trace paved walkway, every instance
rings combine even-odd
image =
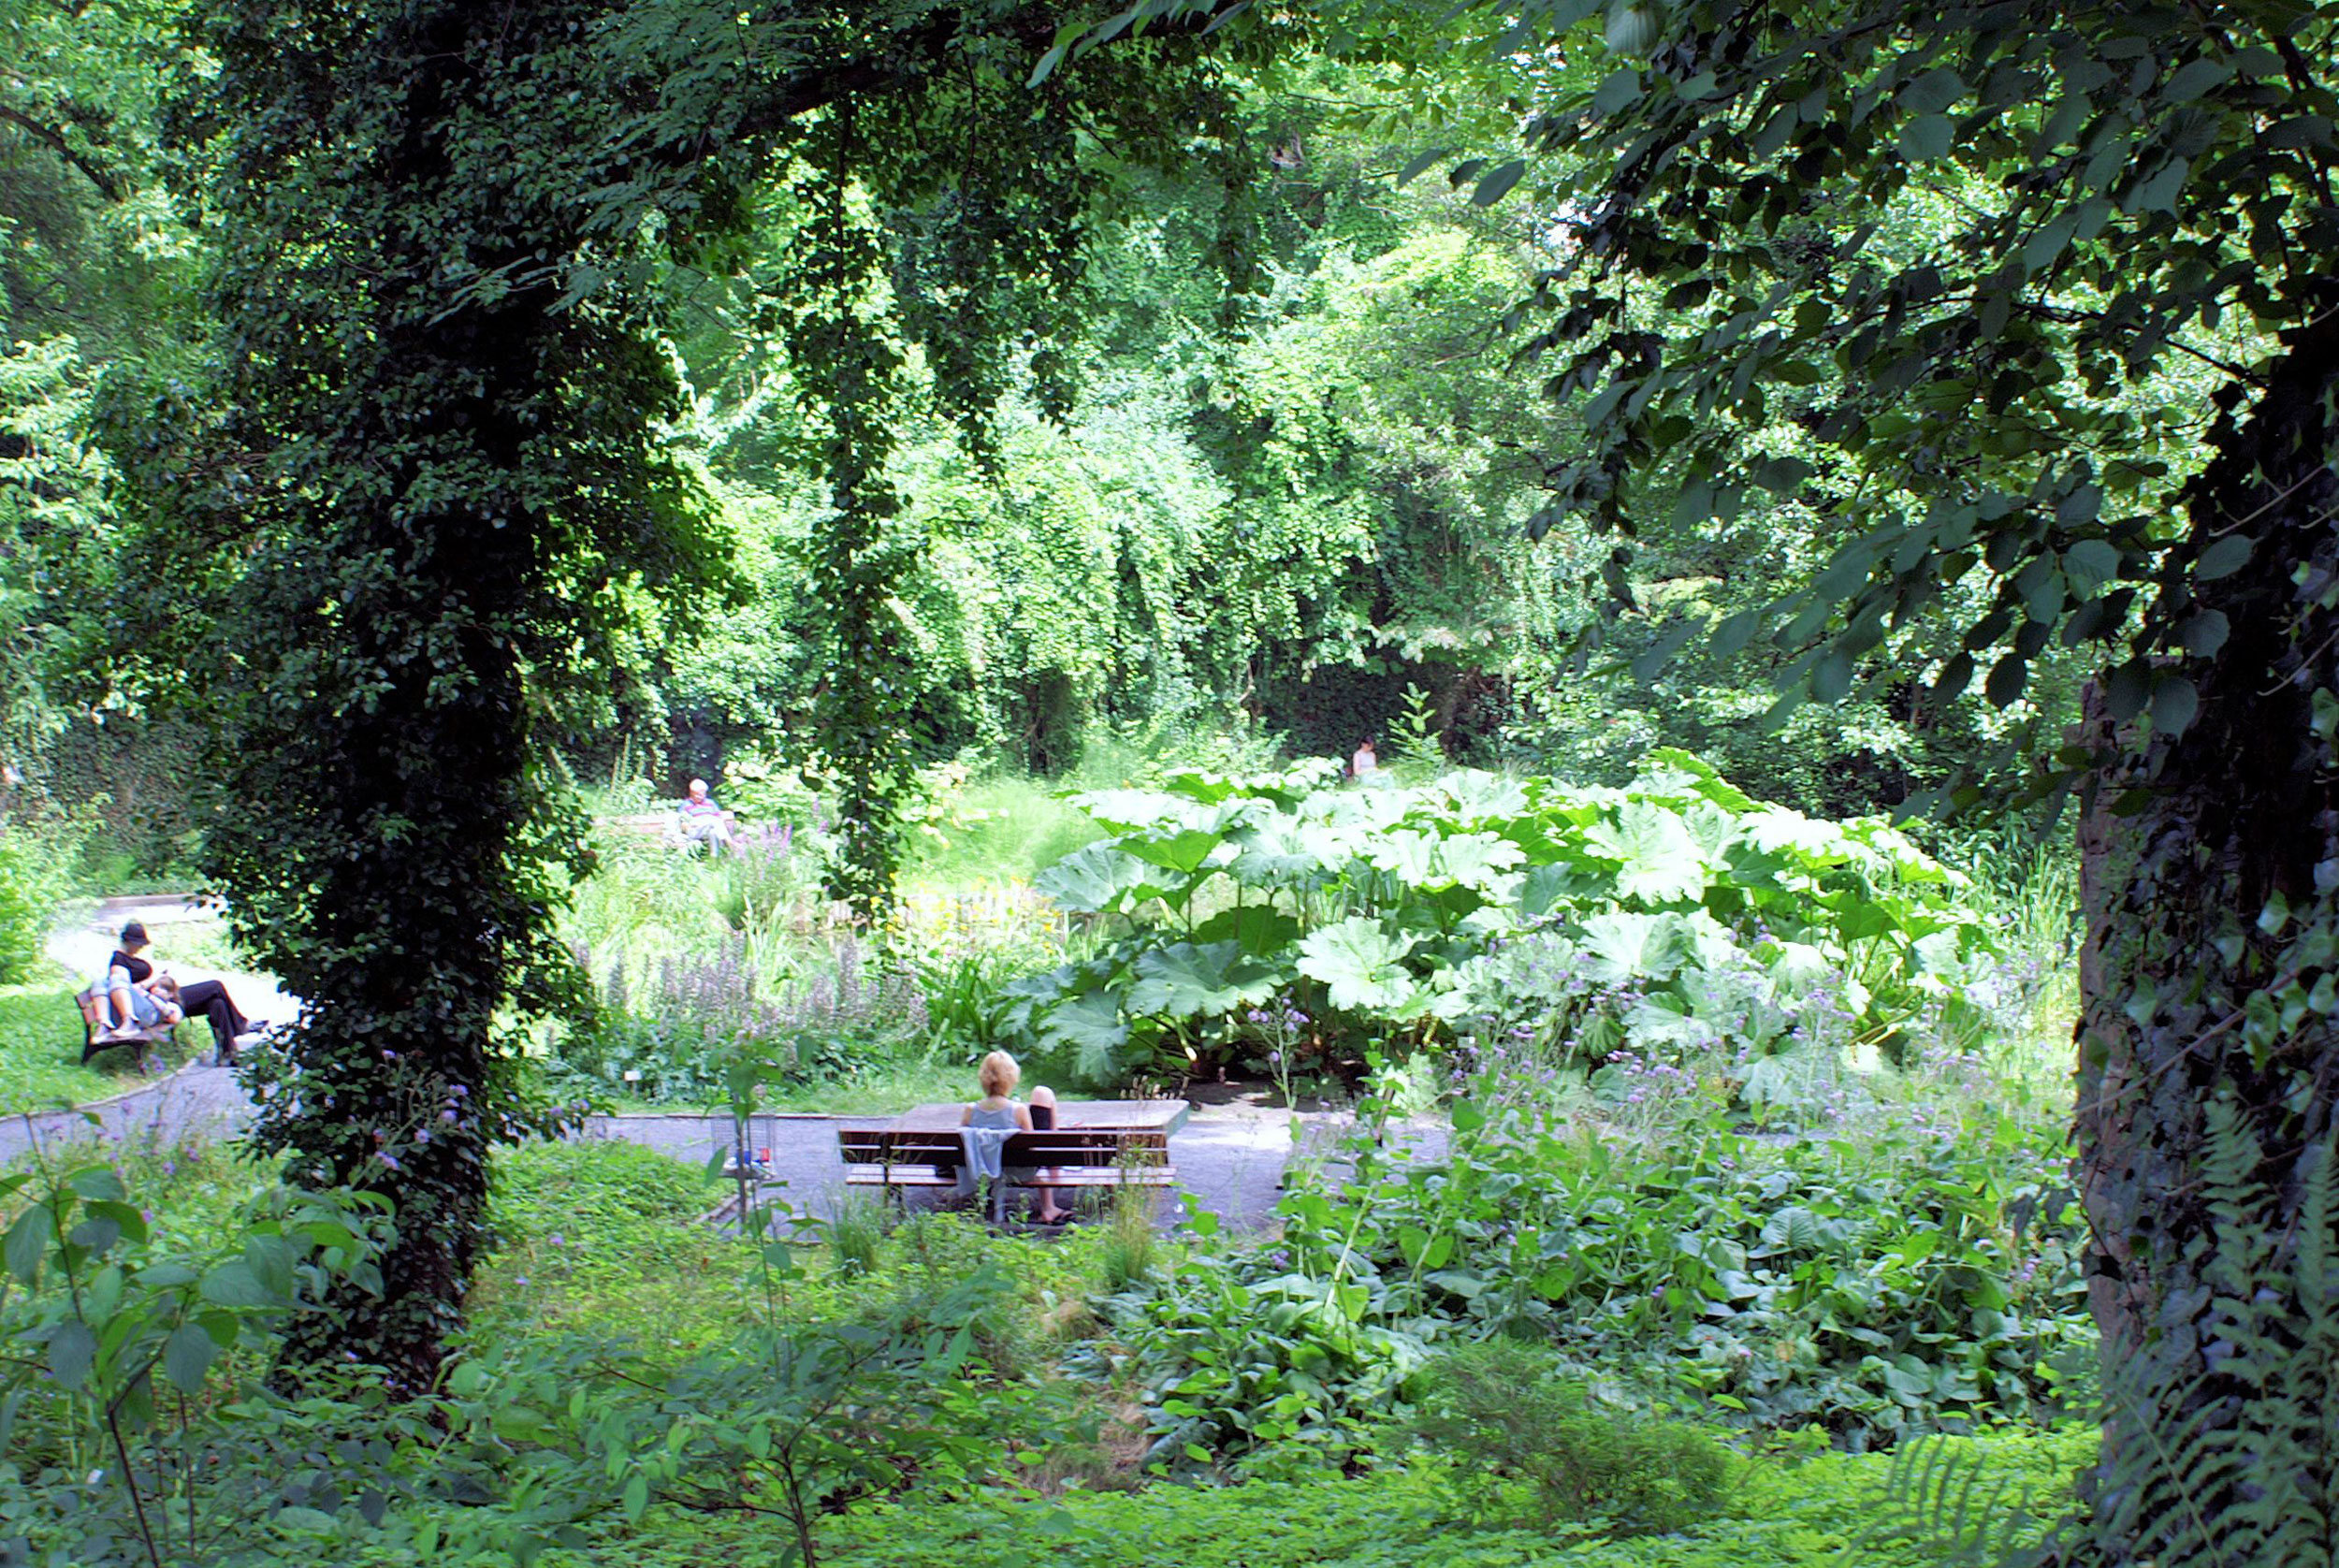
[[[0,1168],[17,1162],[37,1138],[44,1146],[93,1136],[154,1149],[235,1134],[250,1123],[253,1107],[232,1072],[195,1065],[153,1084],[78,1111],[38,1113],[0,1121]],[[1229,1226],[1254,1229],[1270,1218],[1294,1150],[1291,1113],[1231,1093],[1204,1093],[1190,1122],[1170,1139],[1170,1156],[1180,1172],[1181,1189]],[[755,1119],[752,1146],[772,1149],[777,1194],[802,1213],[828,1215],[843,1191],[843,1167],[836,1154],[837,1128],[885,1126],[890,1118],[771,1114]],[[574,1138],[634,1142],[699,1167],[733,1143],[730,1116],[687,1113],[593,1115]],[[117,908],[93,923],[59,932],[50,942],[51,954],[79,973],[94,973],[104,962],[125,914]],[[199,970],[168,964],[183,979],[227,979],[239,1002],[253,1017],[293,1018],[298,1004],[263,976]],[[1299,1116],[1302,1157],[1316,1162],[1330,1157],[1345,1117],[1303,1111]],[[170,925],[207,915],[182,905],[139,908],[135,915],[150,927],[157,954],[168,963]],[[1397,1134],[1400,1144],[1432,1157],[1444,1148],[1444,1126],[1424,1124]],[[1184,1205],[1169,1205],[1164,1219],[1182,1218]]]

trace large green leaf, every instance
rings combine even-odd
[[[1236,880],[1254,888],[1300,888],[1324,885],[1334,873],[1323,864],[1297,821],[1286,814],[1275,813],[1257,820],[1236,835],[1238,853],[1227,869]]]
[[[1033,887],[1061,908],[1071,912],[1100,913],[1124,911],[1165,891],[1150,884],[1147,864],[1110,845],[1099,843],[1075,849],[1034,878]]]
[[[1369,838],[1364,847],[1365,858],[1375,869],[1391,876],[1404,885],[1416,887],[1431,885],[1436,874],[1436,836],[1410,829],[1401,829]]]
[[[1298,971],[1327,985],[1331,1005],[1348,1011],[1392,1008],[1413,995],[1415,982],[1402,962],[1416,943],[1413,936],[1387,932],[1379,921],[1366,916],[1352,916],[1312,933],[1300,945]]]
[[[1672,913],[1654,914],[1615,911],[1589,918],[1581,926],[1579,936],[1588,975],[1605,984],[1621,984],[1635,980],[1666,980],[1676,974],[1691,952],[1691,930],[1683,916]]]
[[[1070,803],[1102,825],[1117,833],[1150,832],[1186,825],[1198,815],[1195,802],[1174,795],[1151,790],[1108,790],[1074,794]]]
[[[1488,772],[1465,769],[1446,775],[1439,782],[1448,803],[1450,820],[1460,827],[1504,826],[1530,810],[1527,791],[1518,781]]]
[[[1192,935],[1197,942],[1234,941],[1243,951],[1255,957],[1271,958],[1282,954],[1300,935],[1300,922],[1294,917],[1265,904],[1251,904],[1225,908],[1199,924]]]
[[[1486,893],[1508,893],[1512,887],[1509,872],[1526,858],[1517,846],[1490,833],[1473,833],[1446,837],[1437,847],[1438,876],[1446,884],[1468,887]]]
[[[1130,1034],[1117,1000],[1109,993],[1098,992],[1073,996],[1061,1001],[1042,1017],[1034,1032],[1044,1048],[1071,1053],[1080,1074],[1092,1078],[1105,1078],[1120,1068],[1119,1055]]]
[[[1213,1017],[1265,1001],[1286,980],[1284,970],[1244,952],[1237,941],[1206,943],[1181,942],[1141,954],[1136,965],[1136,980],[1128,990],[1127,1006],[1131,1012],[1173,1018]]]
[[[1233,849],[1219,833],[1199,827],[1146,834],[1132,834],[1116,840],[1116,847],[1141,861],[1192,878],[1203,868],[1223,847],[1232,858]]]
[[[1745,817],[1742,830],[1748,842],[1763,852],[1786,855],[1808,871],[1820,871],[1844,863],[1852,857],[1853,848],[1837,823],[1811,819],[1783,806],[1765,806]]]
[[[1597,851],[1620,864],[1616,876],[1619,897],[1664,904],[1693,900],[1703,893],[1707,878],[1706,861],[1681,818],[1664,806],[1631,800],[1620,808],[1614,822],[1595,824],[1587,834],[1587,842]]]
[[[1688,751],[1674,748],[1658,748],[1648,756],[1639,787],[1658,792],[1684,792],[1698,796],[1735,816],[1753,808],[1757,802],[1726,781],[1713,766]]]

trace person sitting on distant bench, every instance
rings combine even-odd
[[[131,921],[121,933],[121,946],[109,958],[106,987],[117,1032],[138,1030],[199,1013],[208,1020],[215,1043],[215,1060],[219,1066],[233,1066],[240,1038],[265,1025],[243,1015],[220,980],[211,980],[183,984],[156,968],[140,954],[150,944],[143,923]]]
[[[717,850],[729,850],[734,845],[733,835],[722,807],[711,798],[707,783],[699,777],[689,782],[687,796],[678,808],[678,824],[685,845],[700,845]]]
[[[155,967],[139,954],[150,943],[143,923],[134,921],[123,926],[117,948],[109,957],[106,973],[97,989],[105,995],[101,1010],[106,1026],[97,1037],[132,1035],[144,1030],[178,1023],[185,1014],[172,995],[176,986],[167,986],[157,995]]]
[[[983,1096],[963,1112],[961,1126],[975,1129],[991,1129],[1011,1135],[1015,1131],[1052,1130],[1054,1125],[1054,1095],[1043,1087],[1035,1087],[1031,1108],[1016,1102],[1010,1096],[1020,1079],[1021,1067],[1010,1053],[995,1050],[983,1057],[979,1067],[979,1084]],[[1039,1187],[1043,1203],[1036,1216],[1043,1224],[1060,1224],[1069,1213],[1055,1204],[1053,1187]],[[981,1173],[997,1179],[1006,1173],[987,1162]]]

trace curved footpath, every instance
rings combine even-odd
[[[92,1136],[86,1114],[97,1118],[96,1136],[136,1150],[171,1148],[192,1140],[232,1135],[250,1123],[254,1107],[231,1071],[192,1064],[163,1080],[80,1110],[11,1116],[0,1122],[0,1168],[22,1158],[36,1139],[44,1146]],[[1183,1192],[1229,1225],[1249,1229],[1264,1223],[1273,1209],[1293,1148],[1292,1113],[1236,1099],[1201,1105],[1170,1145]],[[751,1142],[772,1151],[777,1194],[803,1214],[826,1215],[843,1192],[843,1169],[835,1152],[838,1128],[885,1126],[886,1117],[775,1114],[756,1118]],[[298,1002],[262,976],[196,969],[169,962],[169,925],[205,915],[186,903],[143,905],[132,914],[114,907],[88,924],[61,929],[48,943],[51,955],[78,974],[94,974],[104,963],[123,919],[138,918],[153,931],[156,950],[174,973],[189,979],[224,978],[249,1015],[281,1021],[296,1015]],[[632,1142],[702,1167],[733,1140],[729,1116],[686,1113],[594,1115],[573,1138]],[[1346,1118],[1301,1111],[1300,1136],[1312,1146],[1330,1142]],[[1407,1147],[1432,1156],[1444,1144],[1444,1127],[1421,1125],[1398,1134]],[[1168,1204],[1164,1219],[1183,1219],[1183,1204]],[[189,1025],[209,1048],[208,1028],[197,1020]]]

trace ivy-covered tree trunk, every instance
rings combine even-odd
[[[2189,575],[2163,585],[2180,613],[2200,713],[2180,735],[2126,747],[2099,709],[2090,715],[2099,755],[2114,757],[2082,830],[2086,917],[2077,1116],[2080,1178],[2095,1238],[2088,1286],[2103,1340],[2107,1403],[2104,1459],[2093,1484],[2095,1542],[2106,1561],[2328,1562],[2339,1542],[2339,1425],[2329,1401],[2339,1369],[2339,1177],[2332,1160],[2339,1061],[2332,978],[2339,968],[2339,485],[2332,464],[2339,429],[2339,321],[2328,316],[2294,336],[2246,418],[2223,422],[2213,463],[2190,489]]]
[[[283,1059],[259,1062],[258,1146],[286,1154],[292,1182],[371,1191],[395,1209],[396,1240],[373,1282],[337,1285],[333,1314],[304,1318],[286,1352],[291,1364],[378,1363],[401,1394],[429,1387],[464,1299],[482,1231],[490,1148],[530,1123],[518,1032],[573,994],[551,919],[566,878],[582,868],[578,832],[541,778],[538,725],[563,673],[589,668],[619,581],[688,576],[689,526],[653,445],[675,383],[622,291],[562,312],[564,283],[594,250],[585,204],[549,198],[512,138],[528,104],[557,103],[563,51],[587,12],[550,4],[489,14],[450,2],[391,7],[257,6],[221,22],[226,94],[239,112],[227,148],[221,306],[231,334],[233,410],[222,441],[248,475],[213,512],[215,570],[229,585],[215,669],[225,791],[210,849],[246,942],[307,1004]]]

